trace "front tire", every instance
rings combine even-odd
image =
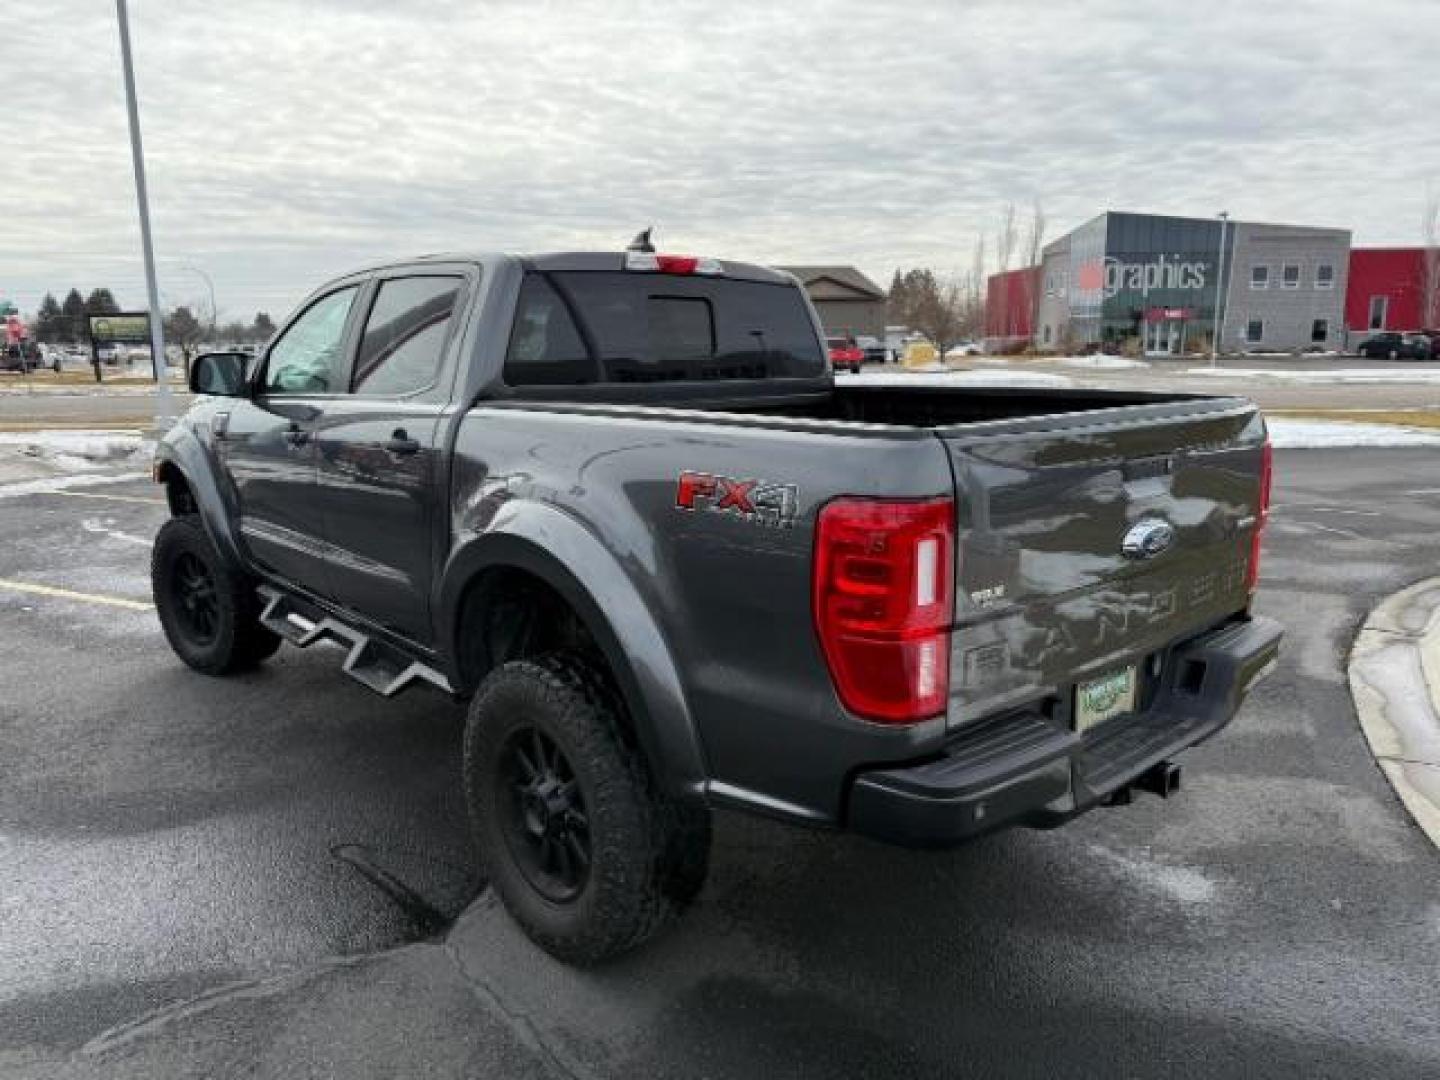
[[[194,514],[170,518],[159,530],[152,552],[152,593],[163,631],[174,652],[189,666],[211,676],[222,676],[254,667],[276,652],[282,640],[259,622],[259,603],[251,581],[224,564]]]
[[[563,962],[592,965],[640,945],[673,919],[701,889],[708,866],[710,823],[706,808],[679,805],[660,790],[623,724],[623,705],[603,675],[576,654],[562,653],[503,664],[486,678],[471,703],[465,736],[465,792],[484,872],[511,915],[535,942]]]

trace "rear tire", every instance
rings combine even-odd
[[[174,652],[189,666],[208,675],[221,676],[252,668],[275,653],[282,640],[259,622],[260,605],[251,580],[228,567],[219,556],[195,515],[185,515],[169,519],[159,530],[152,552],[152,593],[162,628]]]
[[[606,960],[645,942],[682,911],[702,888],[708,868],[710,821],[707,807],[680,805],[660,790],[622,722],[623,706],[604,675],[576,654],[559,653],[505,664],[487,676],[472,701],[465,736],[464,768],[466,797],[484,871],[508,911],[532,940],[563,962],[585,965]]]

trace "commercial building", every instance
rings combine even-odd
[[[984,344],[987,351],[1002,352],[1022,347],[1030,342],[1034,334],[1041,275],[1040,267],[1026,267],[992,275],[987,279]]]
[[[1346,293],[1345,320],[1353,344],[1372,332],[1390,330],[1440,329],[1440,248],[1357,248],[1350,251],[1348,285]]]
[[[848,266],[790,266],[778,268],[795,275],[805,288],[820,318],[827,335],[855,337],[864,336],[883,339],[885,331],[886,292],[856,268]]]
[[[1033,337],[1038,347],[1067,350],[1098,347],[1121,348],[1128,344],[1152,356],[1207,349],[1217,330],[1222,350],[1274,351],[1340,347],[1344,336],[1344,304],[1350,235],[1347,230],[1229,221],[1223,231],[1219,220],[1113,212],[1105,212],[1045,246],[1040,270],[1041,294]]]

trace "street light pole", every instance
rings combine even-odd
[[[152,362],[157,388],[155,403],[155,420],[157,431],[163,433],[171,424],[173,411],[166,371],[163,325],[163,311],[160,307],[149,216],[148,199],[130,40],[126,0],[116,0],[133,166],[134,170],[148,296]]]
[[[215,288],[212,280],[208,274],[197,266],[186,264],[182,268],[194,273],[201,277],[207,285],[210,301],[210,345],[214,344],[214,336],[216,328],[217,312]]]
[[[1210,367],[1217,367],[1217,353],[1223,333],[1223,323],[1222,310],[1226,229],[1229,215],[1227,211],[1221,211],[1218,215],[1220,222],[1220,235],[1216,266],[1216,281],[1214,319],[1215,324],[1210,353]]]

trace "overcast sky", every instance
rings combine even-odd
[[[1440,189],[1440,1],[1409,0],[955,2],[937,3],[710,0],[704,3],[311,2],[131,0],[131,18],[162,293],[171,305],[203,295],[195,265],[213,276],[223,316],[280,315],[322,278],[378,257],[457,249],[617,248],[651,222],[663,248],[772,263],[853,262],[885,284],[896,265],[966,268],[978,232],[992,233],[1006,201],[1043,200],[1052,238],[1107,207],[1206,216],[1226,207],[1235,217],[1353,228],[1357,244],[1415,244],[1426,182]],[[5,122],[0,151],[0,291],[30,312],[43,292],[111,285],[125,306],[142,307],[145,296],[112,0],[13,0],[0,43]]]

